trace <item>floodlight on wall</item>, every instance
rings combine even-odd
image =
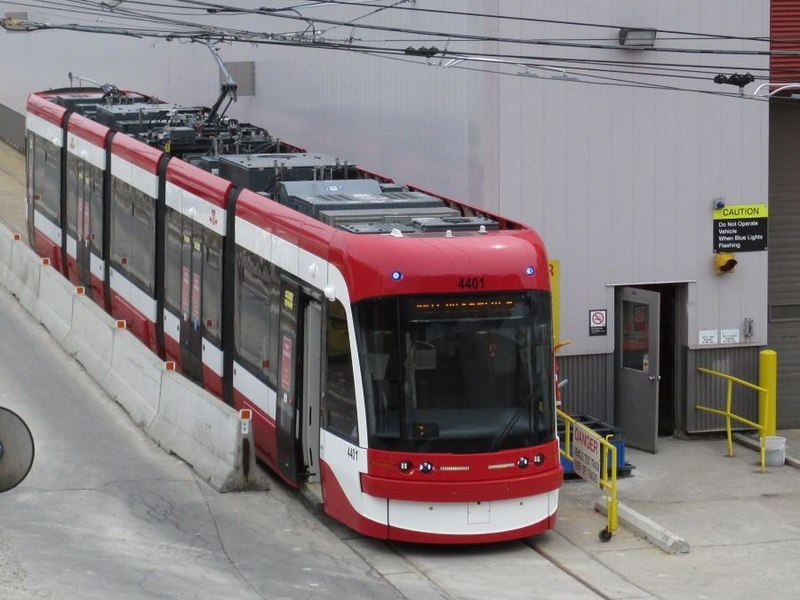
[[[634,49],[649,48],[654,48],[657,30],[653,28],[632,28],[624,27],[619,30],[619,44],[628,48]]]

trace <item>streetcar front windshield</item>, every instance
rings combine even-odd
[[[358,346],[366,401],[370,447],[387,450],[464,453],[478,453],[537,445],[553,438],[554,418],[552,339],[550,297],[548,292],[532,291],[488,295],[403,297],[369,299],[355,304]]]

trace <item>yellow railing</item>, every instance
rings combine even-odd
[[[760,439],[760,449],[761,471],[765,472],[766,462],[766,455],[765,438],[776,433],[776,392],[777,370],[777,354],[771,350],[764,350],[760,353],[759,368],[759,385],[754,384],[721,372],[699,367],[700,372],[723,378],[727,381],[726,406],[725,411],[696,404],[696,409],[725,417],[728,449],[728,455],[733,456],[733,443],[731,421],[733,420],[754,428],[758,431]],[[740,385],[758,392],[759,423],[757,423],[735,414],[732,411],[733,384]]]
[[[598,480],[594,480],[606,491],[607,499],[607,525],[599,534],[601,541],[609,541],[614,533],[618,528],[617,472],[617,447],[609,441],[613,437],[613,433],[604,438],[587,426],[577,421],[572,417],[558,408],[557,417],[564,421],[564,444],[561,454],[565,456],[575,464],[574,458],[572,454],[572,447],[573,435],[575,428],[580,428],[586,431],[600,443],[602,448],[599,475]]]

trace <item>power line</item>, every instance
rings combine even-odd
[[[445,37],[452,40],[509,43],[583,49],[620,50],[619,44],[604,44],[557,41],[540,39],[477,35],[464,33],[435,31],[355,22],[292,14],[289,8],[245,8],[200,0],[174,0],[178,3],[168,6],[193,6],[210,14],[219,15],[247,14],[257,16],[266,16],[336,26],[351,26],[358,29],[425,36],[434,36]],[[705,54],[752,56],[800,56],[800,51],[788,50],[762,50],[662,47],[653,47],[646,50],[656,53]],[[151,7],[162,7],[167,5],[147,0],[126,0],[113,7],[104,2],[94,3],[83,0],[75,0],[79,4],[93,4],[104,14],[131,10],[119,8],[123,6],[136,5]],[[515,17],[516,20],[566,24],[619,29],[619,26]],[[767,38],[754,38],[708,34],[707,39],[721,39],[745,41],[768,41]],[[458,11],[438,11],[434,9],[416,9],[431,12],[439,12],[487,17],[495,17],[484,13],[465,13]],[[313,4],[346,4],[352,6],[364,6],[363,3],[327,0]],[[683,33],[694,36],[706,35],[695,32],[682,32],[675,30],[665,30],[666,33],[674,34]],[[393,6],[384,7],[388,9],[413,9],[413,7]]]
[[[117,28],[112,30],[107,27],[70,24],[53,25],[39,24],[36,29],[65,29],[98,33],[111,33],[168,39],[215,39],[219,41],[301,46],[323,49],[359,52],[373,56],[387,57],[408,54],[408,48],[356,44],[352,36],[346,40],[335,41],[322,38],[313,30],[310,35],[264,33],[227,28],[164,17],[164,12],[146,13],[128,7],[132,5],[157,6],[152,2],[130,0],[113,6],[88,0],[68,0],[44,2],[30,1],[11,4],[35,7],[45,6],[51,9],[106,18],[110,16],[117,20],[156,24],[154,28]],[[600,60],[588,58],[518,55],[499,53],[489,55],[452,50],[434,53],[442,67],[445,60],[464,62],[495,62],[493,71],[501,75],[528,75],[530,69],[557,69],[563,71],[565,66],[583,78],[582,82],[589,83],[588,78],[616,79],[618,83],[632,86],[676,90],[676,86],[644,81],[635,81],[608,77],[613,74],[652,78],[668,78],[702,81],[708,81],[721,71],[730,71],[731,66],[633,61]],[[157,7],[171,9],[187,4],[209,6],[208,2],[182,1],[179,5],[160,3]],[[522,68],[523,72],[511,73],[502,71],[503,65]],[[721,95],[733,95],[722,92],[685,88],[684,91],[699,91]],[[313,29],[314,21],[304,17],[299,17]],[[749,71],[766,72],[763,68],[744,68]],[[334,21],[348,26],[351,21]],[[491,73],[492,69],[476,69]],[[175,29],[163,28],[168,24]]]
[[[533,23],[567,25],[582,27],[601,28],[617,30],[624,25],[618,25],[575,21],[547,19],[465,11],[459,11],[403,6],[398,6],[387,7],[391,10],[416,12],[457,16],[476,17],[519,22],[529,22]],[[675,30],[665,30],[659,29],[659,33],[664,33],[703,39],[754,41],[769,42],[771,38],[762,36],[736,36],[725,34],[717,34]],[[334,5],[363,6],[363,3],[345,0],[316,0],[313,5]]]

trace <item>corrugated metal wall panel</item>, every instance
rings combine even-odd
[[[770,348],[775,350],[778,354],[778,374],[777,407],[776,406],[778,428],[800,428],[800,321],[790,321],[786,322],[770,323]]]
[[[717,348],[705,350],[686,350],[687,402],[687,412],[686,416],[687,432],[695,433],[725,430],[725,421],[723,417],[694,409],[697,404],[722,410],[726,407],[727,381],[721,378],[698,372],[697,368],[702,367],[730,375],[754,383],[758,383],[758,367],[760,347],[743,347],[741,348]],[[758,419],[758,393],[742,386],[734,385],[732,412],[754,421]],[[746,429],[746,427],[734,424],[735,429]]]
[[[563,388],[562,399],[562,409],[570,414],[579,415],[590,415],[607,422],[613,422],[613,404],[609,404],[612,397],[611,388],[610,366],[613,360],[613,354],[593,354],[595,355],[565,356],[559,358],[559,364],[561,380],[568,379],[568,384]]]
[[[800,45],[800,3],[795,0],[772,0],[770,7],[770,36],[771,40],[770,49],[774,51],[796,51]],[[800,57],[772,56],[770,62],[771,80],[777,82],[795,82],[800,80]]]
[[[770,347],[778,352],[778,395],[777,418],[779,427],[800,427],[800,262],[797,257],[800,250],[800,200],[798,194],[800,184],[800,103],[775,100],[770,105],[769,209],[769,329],[768,340]]]

